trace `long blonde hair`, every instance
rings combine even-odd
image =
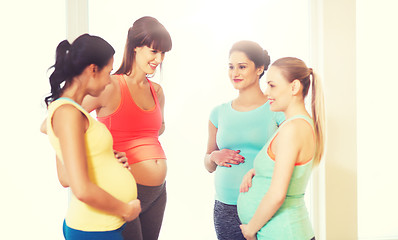
[[[318,165],[320,162],[324,152],[325,136],[325,115],[324,98],[322,86],[321,82],[317,74],[315,74],[312,68],[308,68],[304,62],[300,59],[292,57],[286,57],[277,60],[271,65],[279,68],[284,76],[289,82],[293,82],[296,79],[300,81],[303,87],[303,99],[307,96],[310,86],[312,89],[311,104],[312,116],[314,124],[316,143],[316,147],[314,157],[314,164]]]

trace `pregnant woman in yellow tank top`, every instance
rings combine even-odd
[[[136,218],[141,210],[140,203],[137,199],[136,185],[133,177],[127,169],[117,161],[114,155],[112,137],[105,125],[95,120],[80,105],[85,95],[98,96],[110,82],[110,73],[112,69],[114,49],[102,38],[85,34],[76,39],[72,44],[65,40],[60,43],[57,48],[54,70],[50,77],[51,93],[45,100],[48,107],[47,132],[51,143],[56,152],[58,177],[63,186],[71,188],[71,198],[64,224],[64,235],[66,239],[98,239],[123,240],[121,233],[126,221],[130,221]]]

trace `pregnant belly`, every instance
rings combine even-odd
[[[151,160],[146,160],[141,162],[135,163],[130,165],[132,175],[133,175],[137,183],[142,185],[151,186],[158,186],[162,184],[165,180],[167,172],[167,168],[166,159],[149,159]]]
[[[135,181],[130,172],[114,159],[109,163],[99,165],[89,171],[90,180],[95,184],[114,197],[126,203],[137,198],[137,190]],[[109,214],[91,207],[88,205],[80,201],[72,194],[70,203],[66,217],[66,222],[69,227],[80,230],[87,231],[107,231],[114,230],[120,227],[125,221],[119,216]]]
[[[254,214],[257,209],[257,208],[267,191],[269,186],[269,182],[268,179],[267,179],[255,177],[252,180],[252,187],[250,187],[248,192],[242,193],[239,194],[237,206],[238,210],[238,213],[239,217],[243,224],[247,224],[250,221]]]
[[[136,183],[134,178],[129,171],[116,161],[102,166],[96,170],[94,177],[93,175],[94,181],[97,185],[116,198],[124,202],[128,202],[132,200],[137,198],[137,192]]]

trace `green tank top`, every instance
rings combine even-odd
[[[300,240],[310,240],[314,235],[313,230],[305,204],[304,199],[305,190],[311,174],[313,163],[313,159],[304,164],[295,166],[290,181],[285,201],[272,218],[261,228],[257,234],[257,239],[276,239],[291,240],[295,239]],[[238,215],[243,224],[247,224],[253,216],[257,208],[270,186],[274,168],[274,162],[267,152],[270,144],[285,123],[299,118],[306,120],[314,129],[312,120],[306,116],[297,115],[285,121],[270,139],[267,144],[263,147],[254,160],[254,167],[256,174],[252,180],[252,186],[248,192],[240,194],[238,200]]]

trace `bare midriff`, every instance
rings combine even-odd
[[[130,170],[134,177],[137,184],[148,186],[158,186],[164,183],[166,176],[167,172],[167,168],[166,159],[149,159],[151,160],[147,160],[136,163],[130,165],[131,170]]]

